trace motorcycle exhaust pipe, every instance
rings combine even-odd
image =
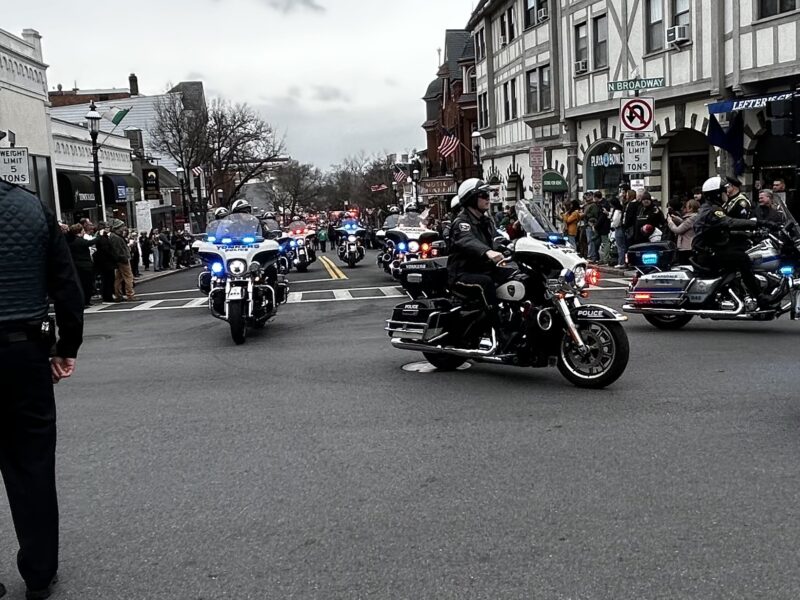
[[[470,358],[479,359],[488,357],[494,354],[497,349],[498,345],[494,332],[492,332],[491,340],[492,344],[490,348],[486,350],[479,350],[458,348],[437,346],[431,346],[424,344],[407,342],[397,339],[392,339],[391,342],[394,348],[423,352],[453,355],[465,358]]]

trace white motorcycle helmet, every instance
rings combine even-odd
[[[218,220],[223,218],[229,215],[229,212],[227,208],[223,207],[218,207],[220,208],[215,209],[213,214],[214,218]]]
[[[241,212],[252,213],[252,208],[248,201],[243,199],[239,199],[234,202],[231,206],[231,213],[243,213]]]
[[[721,200],[721,196],[725,189],[726,182],[719,176],[714,176],[705,181],[702,187],[703,202],[714,202],[719,203]]]
[[[411,212],[415,212],[419,213],[419,209],[415,203],[410,203],[405,206],[405,211],[406,213]]]
[[[454,196],[451,201],[450,206],[450,210],[454,210],[460,206],[460,200],[459,196]]]
[[[489,187],[487,183],[481,179],[477,178],[470,178],[461,183],[458,190],[458,197],[460,205],[464,207],[475,206],[479,195],[485,193],[488,197]]]

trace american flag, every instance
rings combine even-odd
[[[378,184],[370,186],[371,191],[373,192],[377,192],[384,191],[388,189],[388,185],[387,187],[386,184]]]
[[[460,143],[458,139],[454,134],[443,128],[442,129],[443,137],[438,147],[439,154],[444,158],[446,158],[453,154],[457,149]]]
[[[201,166],[197,166],[193,168],[192,167],[192,172],[196,178],[201,176],[203,172],[203,168]]]
[[[396,170],[394,174],[394,180],[399,184],[405,183],[407,179],[407,174],[399,166],[395,165]]]

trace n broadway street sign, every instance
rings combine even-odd
[[[608,82],[608,91],[611,92],[634,91],[638,91],[664,87],[665,85],[665,80],[662,76],[658,78],[642,79],[636,79]]]

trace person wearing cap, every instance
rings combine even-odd
[[[113,219],[110,224],[111,233],[109,237],[111,243],[112,253],[116,268],[116,272],[114,284],[114,290],[117,298],[122,299],[124,294],[125,299],[131,301],[135,300],[133,285],[133,275],[130,262],[131,255],[129,246],[126,240],[127,230],[124,222],[118,219]]]
[[[0,378],[4,384],[0,399],[0,469],[18,542],[17,567],[27,587],[26,598],[40,600],[50,596],[58,568],[59,540],[59,521],[55,471],[56,431],[56,411],[53,385],[73,374],[78,351],[83,339],[84,296],[65,237],[61,232],[54,214],[39,198],[22,188],[0,180],[0,210],[4,216],[0,221],[0,312]],[[55,322],[48,316],[50,299],[54,305]],[[3,550],[10,550],[11,540],[3,539]]]
[[[752,209],[751,203],[741,190],[742,184],[736,177],[726,177],[725,191],[727,198],[723,209],[728,217],[740,219],[746,219],[750,218]]]

